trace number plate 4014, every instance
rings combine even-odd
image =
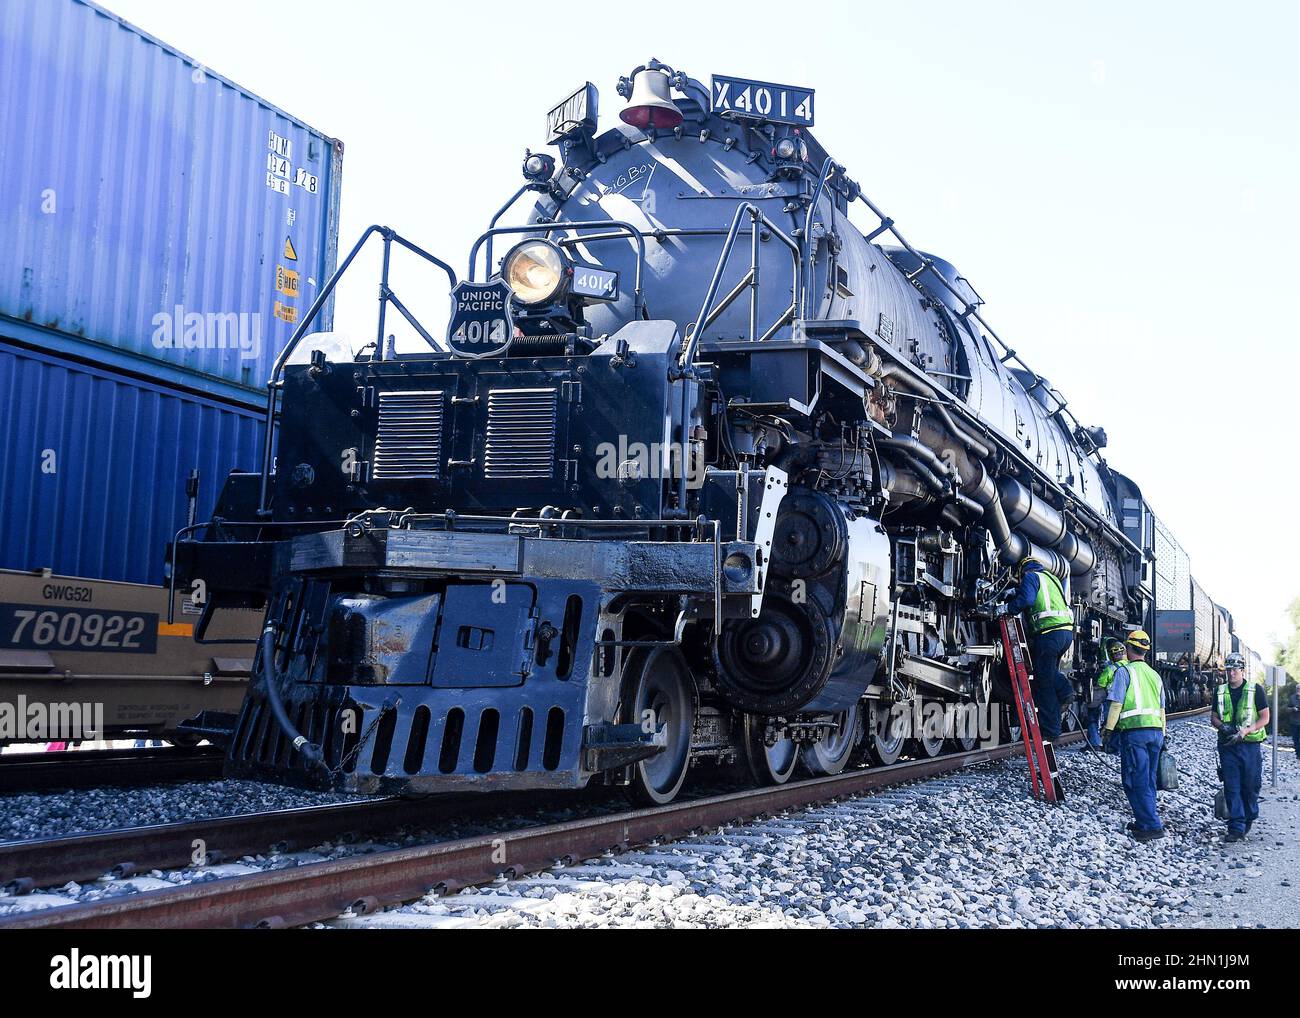
[[[713,75],[712,80],[712,108],[714,113],[731,115],[811,128],[814,122],[814,90],[795,86],[789,86],[741,78]]]

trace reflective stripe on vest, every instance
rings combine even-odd
[[[1256,723],[1258,716],[1255,701],[1253,684],[1247,679],[1241,686],[1240,715],[1234,720],[1230,687],[1226,682],[1218,687],[1218,712],[1221,720],[1226,724],[1233,724],[1240,728],[1250,727]],[[1262,742],[1267,736],[1267,729],[1261,729],[1245,737],[1244,742]]]
[[[1073,626],[1074,618],[1065,597],[1061,582],[1054,574],[1044,571],[1038,571],[1039,581],[1037,594],[1031,609],[1030,621],[1032,629],[1037,633],[1066,626]]]
[[[1128,661],[1123,664],[1128,673],[1128,684],[1120,716],[1116,726],[1116,730],[1128,730],[1142,728],[1159,728],[1164,726],[1164,709],[1161,705],[1163,683],[1158,673],[1143,661]]]
[[[1113,683],[1115,671],[1117,667],[1117,663],[1111,662],[1104,667],[1097,678],[1097,685],[1103,689],[1109,689]]]

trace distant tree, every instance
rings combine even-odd
[[[1284,644],[1277,644],[1275,649],[1274,663],[1282,666],[1293,680],[1300,679],[1300,596],[1290,602],[1286,613],[1291,626],[1291,631]]]

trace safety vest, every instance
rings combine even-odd
[[[1116,730],[1120,731],[1147,728],[1164,728],[1164,712],[1161,701],[1163,686],[1162,679],[1156,671],[1142,661],[1128,661],[1123,663],[1128,672],[1129,680]]]
[[[1113,683],[1115,671],[1117,667],[1118,662],[1108,662],[1099,674],[1096,680],[1097,685],[1103,689],[1109,689]]]
[[[1247,679],[1241,687],[1240,711],[1234,720],[1230,685],[1226,682],[1218,687],[1218,701],[1217,706],[1220,719],[1226,724],[1233,724],[1240,728],[1250,727],[1256,723],[1258,715],[1256,707],[1253,684]],[[1243,738],[1247,742],[1263,742],[1267,736],[1267,729],[1261,729]]]
[[[1039,570],[1038,574],[1039,580],[1037,596],[1030,610],[1031,629],[1037,634],[1065,627],[1073,627],[1074,618],[1065,596],[1061,582],[1054,574]]]

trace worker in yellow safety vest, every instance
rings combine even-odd
[[[1136,841],[1145,842],[1164,837],[1165,833],[1157,811],[1156,794],[1157,773],[1160,754],[1163,747],[1166,718],[1164,684],[1159,674],[1144,661],[1152,643],[1147,633],[1139,629],[1130,633],[1125,641],[1126,660],[1115,668],[1107,699],[1108,707],[1103,744],[1117,741],[1120,755],[1122,783],[1135,816],[1135,821],[1129,824],[1129,829]]]
[[[1225,663],[1227,680],[1217,688],[1211,723],[1219,732],[1219,758],[1229,816],[1226,842],[1242,841],[1259,815],[1258,798],[1262,782],[1262,757],[1260,745],[1266,737],[1270,716],[1268,701],[1263,689],[1247,680],[1244,655],[1235,652],[1228,655]]]
[[[1112,637],[1103,640],[1104,656],[1104,664],[1094,680],[1092,695],[1090,700],[1087,735],[1089,744],[1096,748],[1101,747],[1100,728],[1101,715],[1117,666],[1126,659],[1123,641]]]
[[[1032,690],[1042,737],[1046,740],[1054,740],[1060,736],[1062,707],[1074,699],[1073,687],[1060,669],[1061,658],[1071,646],[1074,634],[1074,615],[1065,594],[1061,579],[1030,557],[1024,557],[1019,564],[1020,582],[1003,594],[1009,599],[1005,610],[1010,614],[1025,613],[1032,638],[1031,654],[1033,670]]]

